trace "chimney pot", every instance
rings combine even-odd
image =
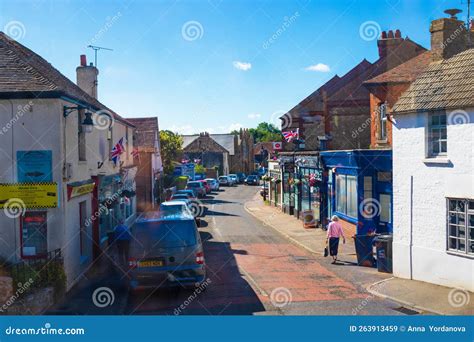
[[[388,37],[389,39],[393,39],[394,38],[394,34],[392,30],[389,30],[388,33]]]
[[[387,37],[387,35],[386,31],[382,31],[381,34],[381,39],[386,39]]]
[[[84,55],[80,55],[80,65],[83,66],[87,66],[87,60],[86,55],[82,54]]]
[[[398,28],[395,32],[395,38],[401,38],[401,32]]]

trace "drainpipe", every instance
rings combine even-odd
[[[22,247],[18,248],[17,232],[21,233],[19,229],[18,228],[18,232],[16,228],[17,222],[17,218],[13,218],[14,239],[16,252],[15,253],[15,261],[17,258],[17,251],[22,249]],[[11,129],[12,133],[11,135],[12,137],[11,151],[11,155],[12,163],[15,159],[14,152],[14,125],[11,125]],[[9,101],[11,106],[11,121],[9,122],[13,122],[14,118],[14,105],[12,100],[8,99],[7,101]],[[14,184],[15,180],[15,176],[14,163],[11,164],[13,164],[11,170],[11,178]]]
[[[411,176],[410,179],[410,231],[409,246],[409,250],[410,276],[410,280],[413,280],[413,176]]]

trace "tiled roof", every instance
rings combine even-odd
[[[145,118],[128,118],[126,119],[136,127],[135,134],[135,142],[137,146],[142,147],[155,147],[155,140],[156,140],[159,128],[158,125],[158,117],[149,117]]]
[[[402,95],[395,105],[393,111],[399,113],[427,110],[448,109],[459,109],[469,107],[474,107],[474,47],[448,59],[430,64],[427,68],[411,85]]]
[[[210,134],[209,136],[216,142],[223,147],[228,151],[230,155],[234,155],[235,153],[235,142],[234,144],[235,135],[231,134]],[[196,140],[200,135],[198,134],[196,135],[184,135],[182,136],[183,140],[183,148],[185,148]]]
[[[26,94],[37,97],[46,96],[66,96],[78,101],[85,103],[96,110],[105,110],[113,115],[115,119],[131,126],[134,126],[119,115],[86,93],[79,87],[62,74],[43,58],[29,49],[10,38],[2,32],[0,32],[0,94],[7,96]]]
[[[431,51],[427,51],[392,69],[367,81],[364,82],[364,84],[369,85],[373,84],[396,83],[410,83],[414,81],[420,73],[421,73],[427,68],[431,61]]]

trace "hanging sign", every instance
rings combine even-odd
[[[21,184],[17,183],[15,184],[0,184],[0,207],[7,208],[11,206],[20,206],[24,209],[45,208],[55,208],[58,206],[57,183],[23,183]]]
[[[95,184],[94,180],[91,179],[86,181],[80,182],[71,183],[67,184],[67,189],[68,201],[72,198],[84,195],[90,193],[94,190]]]

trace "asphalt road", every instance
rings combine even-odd
[[[328,260],[322,257],[316,256],[297,246],[293,245],[272,228],[264,225],[245,210],[245,202],[251,199],[259,188],[241,185],[237,187],[225,188],[220,192],[209,195],[203,202],[207,208],[203,226],[200,230],[204,244],[208,281],[204,291],[161,289],[156,289],[130,294],[121,310],[123,314],[196,315],[330,315],[392,315],[403,314],[397,310],[400,306],[395,303],[377,298],[366,292],[363,273],[358,272],[358,266],[349,266],[338,268],[328,265]]]

